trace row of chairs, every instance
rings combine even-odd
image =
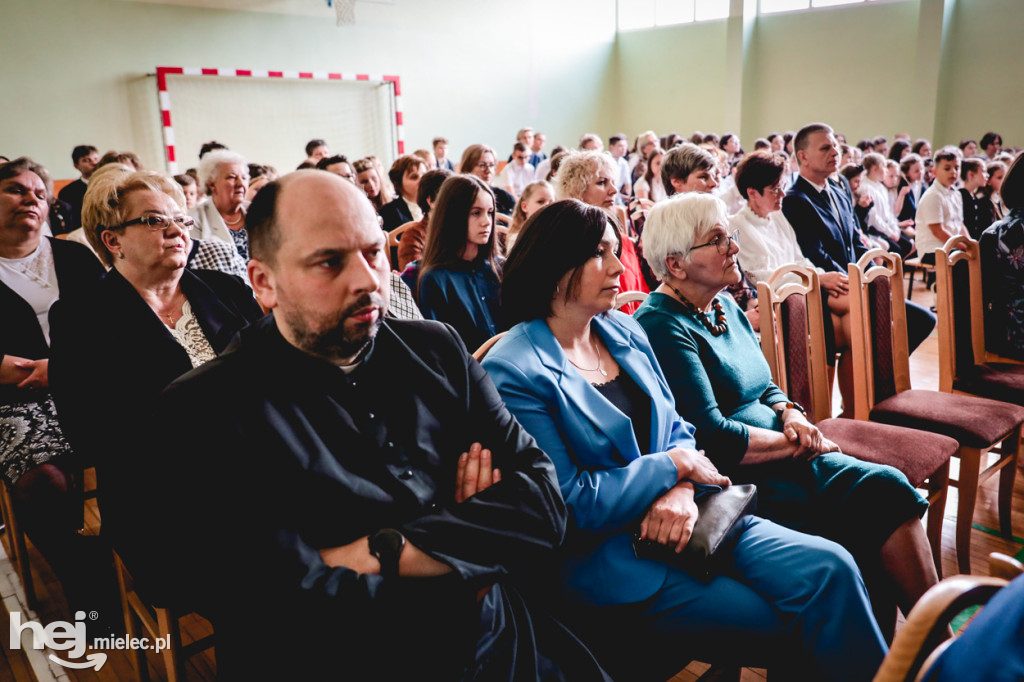
[[[998,503],[1001,535],[1011,538],[1010,511],[1024,412],[1024,366],[991,361],[984,350],[980,270],[977,242],[957,236],[938,251],[936,259],[940,354],[940,391],[914,390],[910,380],[901,260],[896,254],[874,249],[849,267],[854,369],[854,420],[826,420],[820,425],[826,436],[841,444],[847,453],[873,461],[884,461],[902,470],[914,486],[927,485],[929,501],[933,506],[927,526],[935,562],[939,568],[941,528],[947,483],[958,487],[956,546],[959,572],[970,573],[970,537],[978,487],[998,472],[1000,479]],[[817,416],[830,413],[823,353],[822,310],[815,272],[790,266],[760,285],[762,345],[780,387],[798,400],[809,400]],[[958,479],[949,479],[949,455],[960,459]],[[794,273],[804,280],[800,286],[785,283]],[[801,298],[800,304],[786,303],[795,294]],[[989,454],[997,455],[990,465]]]

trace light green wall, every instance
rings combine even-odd
[[[619,34],[613,55],[615,64],[604,106],[609,124],[603,133],[625,128],[631,135],[650,127],[662,134],[673,130],[688,136],[695,129],[722,133],[741,121],[739,133],[748,149],[756,137],[775,131],[793,130],[812,120],[825,120],[853,140],[905,131],[940,144],[954,143],[965,137],[977,138],[989,128],[1001,132],[1007,145],[1024,146],[1024,118],[1019,113],[1024,96],[1024,78],[1011,50],[1024,33],[1024,14],[1021,0],[905,0],[760,16],[756,16],[746,51],[740,39],[727,44],[727,21],[718,21]],[[738,78],[727,69],[743,64],[739,97],[742,111],[726,110],[731,95],[727,87]],[[735,18],[757,3],[732,2]]]
[[[748,66],[752,71],[744,115],[744,137],[755,138],[776,131],[794,130],[811,121],[825,121],[854,141],[883,134],[888,136],[911,127],[915,102],[907,94],[914,77],[918,2],[908,1],[786,14],[767,15],[757,18]]]
[[[1024,146],[1024,117],[1021,112],[1024,101],[1024,73],[1017,47],[1024,34],[1024,4],[1019,0],[958,0],[954,9],[950,43],[949,68],[941,82],[937,137],[951,143],[967,138],[978,140],[986,131],[994,130],[1002,134],[1005,145]]]
[[[446,134],[455,153],[474,142],[488,142],[502,154],[510,152],[516,130],[528,124],[544,130],[552,142],[577,140],[581,130],[598,127],[604,80],[609,70],[614,34],[615,0],[586,0],[499,2],[472,0],[401,0],[396,5],[357,4],[357,26],[337,28],[331,18],[222,10],[110,0],[0,0],[0,54],[3,58],[4,125],[0,127],[0,153],[12,157],[28,153],[50,168],[55,178],[76,177],[69,158],[72,146],[86,141],[102,149],[134,149],[148,167],[162,167],[163,161],[154,79],[145,77],[159,65],[398,74],[402,79],[406,150],[427,146],[434,135]],[[230,130],[216,137],[230,141]],[[523,19],[543,15],[544,21]]]
[[[694,130],[720,131],[725,114],[726,96],[726,21],[718,21],[619,33],[616,46],[617,70],[614,90],[608,93],[609,104],[618,123],[609,133],[621,130],[634,137],[641,132],[652,128],[660,135],[676,131],[688,137]]]

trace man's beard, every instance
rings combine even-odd
[[[306,314],[300,309],[289,310],[284,317],[294,336],[296,345],[306,352],[336,362],[350,359],[357,355],[375,336],[382,321],[386,307],[385,299],[377,292],[364,295],[347,308],[332,315],[316,315]],[[351,332],[345,330],[345,321],[357,311],[369,306],[377,306],[379,310],[378,318],[373,322],[360,325]],[[311,316],[316,324],[310,324]]]

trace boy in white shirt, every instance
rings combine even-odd
[[[962,199],[953,186],[959,178],[960,166],[959,155],[951,148],[943,148],[934,157],[934,169],[935,181],[922,196],[918,206],[916,217],[916,231],[917,247],[923,263],[934,264],[935,260],[934,250],[942,247],[953,235],[968,235],[964,225]]]
[[[498,184],[518,198],[529,183],[533,182],[535,175],[535,168],[528,162],[532,152],[527,145],[520,141],[515,143],[511,162],[507,163],[501,174]]]

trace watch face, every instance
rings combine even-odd
[[[405,542],[404,536],[398,531],[394,529],[385,528],[374,534],[370,539],[370,549],[376,555],[393,555],[399,553],[404,546]]]

